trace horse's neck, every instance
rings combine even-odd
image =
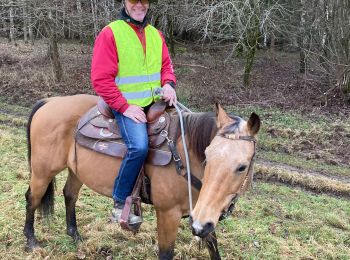
[[[191,174],[195,175],[197,178],[202,179],[204,174],[204,166],[205,166],[204,162],[201,162],[195,154],[188,146],[188,141],[187,144],[187,150],[189,159]],[[181,136],[180,136],[178,140],[177,139],[177,144],[176,146],[180,155],[182,162],[185,168],[187,168],[186,162],[186,158],[184,149]]]
[[[213,137],[213,132],[216,128],[216,124],[215,117],[213,113],[200,112],[198,113],[183,113],[184,123],[184,128],[186,132],[186,142],[188,149],[191,171],[192,175],[193,174],[201,180],[204,174],[205,158],[202,158],[204,151],[211,141]],[[179,150],[184,166],[186,166],[185,155],[183,148],[181,134],[177,141],[177,146]],[[194,143],[196,147],[189,147],[189,143]],[[189,135],[192,138],[197,138],[197,140],[192,140],[189,142]],[[193,133],[190,135],[187,133]]]

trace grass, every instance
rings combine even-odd
[[[299,172],[279,167],[273,166],[269,166],[257,164],[255,167],[255,176],[259,179],[267,181],[275,181],[301,187],[317,192],[325,192],[338,195],[341,195],[349,198],[350,192],[350,184],[338,180],[330,179],[326,177],[322,176],[314,176],[307,174],[300,174]]]
[[[350,178],[350,170],[348,149],[350,149],[350,119],[333,116],[328,116],[317,114],[306,114],[296,111],[282,111],[272,108],[261,108],[252,106],[242,107],[235,107],[231,106],[226,109],[245,118],[249,118],[250,113],[254,111],[259,115],[262,121],[262,127],[259,133],[258,154],[258,158],[297,167],[302,169],[321,172],[331,176],[345,177]]]
[[[65,233],[65,211],[62,191],[67,173],[63,173],[57,176],[56,211],[50,223],[40,218],[36,219],[36,234],[39,240],[43,242],[43,248],[31,253],[24,252],[25,241],[22,232],[25,215],[25,203],[24,194],[27,190],[29,174],[26,159],[26,147],[25,128],[8,114],[1,114],[1,120],[6,123],[0,125],[0,200],[0,259],[106,259],[109,255],[116,259],[155,259],[157,255],[157,245],[155,215],[152,207],[144,206],[144,211],[146,222],[142,225],[140,233],[134,236],[108,221],[111,208],[111,201],[83,187],[77,206],[77,221],[84,241],[76,247]],[[350,259],[350,200],[326,195],[316,195],[299,189],[257,181],[254,188],[239,200],[233,216],[221,222],[217,228],[221,254],[224,259]],[[176,246],[176,259],[209,259],[206,249],[199,250],[198,243],[193,238],[188,225],[188,220],[182,220]],[[26,121],[20,116],[14,116],[21,122]]]

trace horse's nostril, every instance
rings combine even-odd
[[[212,232],[213,230],[214,232],[214,226],[213,222],[208,222],[204,225],[203,230],[203,232],[208,233],[208,234]]]
[[[212,222],[208,222],[203,226],[200,236],[202,238],[207,237],[208,235],[214,231],[214,223]]]

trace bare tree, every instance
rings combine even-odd
[[[10,24],[10,28],[9,32],[10,31],[9,35],[10,41],[11,43],[15,43],[15,34],[14,17],[14,8],[12,0],[9,4],[9,14]]]

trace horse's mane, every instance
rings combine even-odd
[[[209,145],[212,140],[218,132],[216,121],[216,116],[214,112],[208,112],[204,113],[188,113],[184,114],[184,125],[186,134],[188,138],[188,148],[192,150],[197,158],[201,161],[205,161],[205,150]],[[229,115],[232,119],[236,120],[232,124],[228,126],[223,129],[221,134],[226,134],[235,133],[239,127],[240,123],[242,120],[241,118],[233,115]]]

